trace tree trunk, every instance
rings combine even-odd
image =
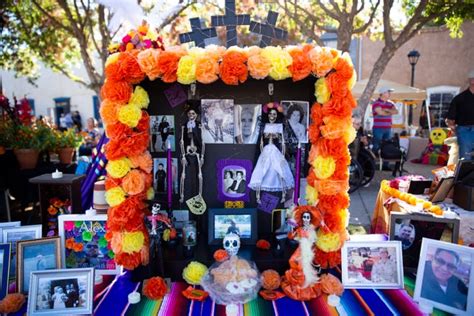
[[[362,116],[365,115],[365,112],[368,105],[379,81],[388,63],[394,55],[396,49],[391,47],[386,46],[382,51],[374,66],[369,78],[367,85],[358,101],[358,109],[362,112],[360,112]]]

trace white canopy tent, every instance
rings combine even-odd
[[[395,90],[391,93],[391,99],[396,101],[400,100],[421,101],[426,100],[426,91],[421,89],[404,85],[388,80],[380,79],[372,96],[374,99],[378,98],[379,94],[378,92],[381,87],[389,87]],[[352,90],[353,96],[357,99],[359,99],[368,83],[368,79],[364,79],[357,82],[354,86]]]

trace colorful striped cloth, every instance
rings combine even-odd
[[[325,316],[342,315],[360,316],[371,315],[423,315],[414,302],[405,290],[374,290],[366,289],[360,290],[346,289],[341,298],[341,304],[335,308],[327,304],[327,295],[306,302],[296,301],[286,297],[273,302],[264,300],[260,297],[248,303],[239,305],[239,316],[255,316],[288,315],[296,316],[317,315]],[[132,282],[126,273],[117,278],[105,292],[96,296],[96,307],[93,314],[99,316],[122,315],[197,316],[225,316],[225,306],[215,304],[210,298],[202,302],[188,300],[180,293],[187,288],[187,284],[180,282],[172,283],[170,291],[162,300],[150,300],[143,296],[139,304],[128,305],[124,291],[130,292],[135,289],[140,290],[140,284]]]

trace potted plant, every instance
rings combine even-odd
[[[63,164],[71,164],[75,150],[78,148],[83,141],[83,138],[81,134],[76,132],[74,129],[68,129],[67,131],[61,132],[57,132],[56,139],[56,148],[59,158],[60,162]]]
[[[43,150],[44,146],[38,137],[38,130],[32,126],[22,125],[11,125],[7,132],[9,133],[10,145],[11,146],[20,166],[20,169],[31,169],[35,168],[37,164],[40,151]]]

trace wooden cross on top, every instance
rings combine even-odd
[[[205,48],[205,39],[208,38],[217,37],[216,29],[214,27],[210,28],[202,28],[200,18],[191,18],[190,21],[192,31],[187,33],[180,34],[179,39],[181,43],[194,42],[196,46]]]
[[[236,25],[250,25],[250,15],[246,14],[236,15],[235,4],[235,0],[225,0],[225,16],[211,16],[211,24],[213,27],[220,26],[226,26],[226,47],[237,45],[237,36]]]
[[[275,39],[286,40],[288,35],[287,31],[276,27],[276,22],[278,17],[278,13],[273,11],[269,11],[265,23],[260,23],[253,21],[250,22],[250,32],[262,35],[259,47],[265,47],[270,45],[273,38]]]

